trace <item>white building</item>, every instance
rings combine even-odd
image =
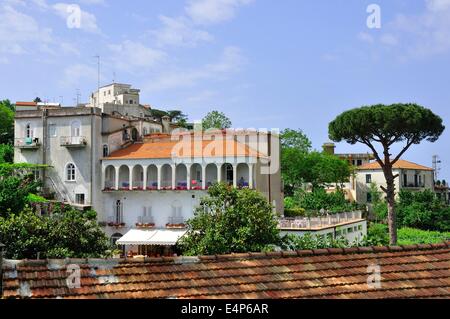
[[[398,176],[395,180],[396,197],[401,190],[415,191],[434,190],[434,172],[432,168],[428,167],[404,160],[399,159],[393,166],[393,174]],[[372,201],[370,189],[372,183],[376,184],[380,192],[385,193],[381,191],[381,186],[387,187],[383,171],[377,162],[373,162],[357,167],[354,189],[356,192],[356,199],[358,203],[369,203]]]
[[[157,233],[166,237],[180,232],[172,228],[182,228],[186,219],[192,217],[194,208],[205,194],[208,186],[217,181],[223,181],[235,186],[254,188],[263,193],[274,206],[274,210],[283,214],[283,204],[279,163],[279,135],[261,132],[238,130],[212,132],[198,136],[192,132],[172,134],[177,127],[166,116],[159,122],[146,115],[139,114],[144,108],[139,103],[139,90],[132,90],[130,85],[113,84],[102,88],[92,96],[90,107],[68,107],[25,105],[25,110],[17,110],[15,117],[15,163],[23,162],[49,165],[50,169],[40,172],[47,192],[54,193],[56,199],[82,209],[92,208],[98,212],[98,219],[107,234],[115,241],[131,230],[142,235],[157,234],[149,230],[145,233],[139,232],[143,227],[168,230]]]
[[[321,237],[331,239],[346,239],[350,244],[362,241],[367,234],[367,224],[366,220],[362,218],[362,212],[358,211],[356,212],[346,212],[320,217],[306,217],[284,218],[279,221],[278,227],[280,230],[281,234],[294,234],[300,236],[307,234],[318,237]]]

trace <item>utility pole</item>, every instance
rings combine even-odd
[[[79,100],[81,95],[80,93],[80,89],[77,88],[76,91],[76,106],[80,105],[79,104]]]
[[[98,107],[100,96],[99,90],[100,88],[100,59],[101,61],[100,55],[97,55],[93,57],[97,58],[98,74],[98,79],[97,96],[97,100],[96,102]]]
[[[434,172],[434,177],[435,183],[438,180],[439,172],[441,168],[440,166],[441,162],[438,155],[433,155],[432,160],[433,158],[432,162],[433,166],[432,165]]]

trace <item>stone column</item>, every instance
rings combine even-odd
[[[119,176],[120,168],[116,166],[115,169],[115,189],[118,190],[119,190]]]
[[[236,188],[237,186],[237,164],[234,164],[232,165],[233,169],[233,187]]]
[[[171,165],[172,175],[171,174],[172,178],[172,189],[175,189],[176,187],[176,165],[174,164]]]
[[[221,176],[221,171],[222,173],[221,167],[222,169],[222,164],[216,164],[217,168],[217,182],[221,182],[222,177]]]
[[[143,190],[146,190],[147,186],[147,174],[148,166],[146,165],[144,166],[143,167],[143,186],[142,184]]]
[[[187,189],[190,189],[191,185],[191,166],[193,165],[189,164],[185,164],[187,172]]]
[[[161,165],[157,165],[157,189],[160,190],[161,188],[162,168],[162,166]]]
[[[133,170],[134,166],[128,166],[129,170],[129,190],[133,190]]]
[[[202,189],[206,189],[206,165],[204,164],[200,167],[202,167]]]
[[[106,187],[106,169],[103,165],[102,167],[102,172],[101,179],[102,177],[101,181],[102,189],[104,190]]]
[[[253,189],[253,164],[248,164],[249,174],[249,189]]]

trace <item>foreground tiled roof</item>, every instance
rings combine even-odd
[[[198,150],[194,148],[198,146],[193,142],[163,141],[138,143],[129,146],[113,153],[105,159],[145,159],[166,158],[170,158],[174,157],[178,158],[189,157],[213,157],[236,156],[250,156],[261,157],[263,156],[246,145],[232,140],[229,141],[217,140],[210,141],[204,140],[197,143],[200,147]]]
[[[433,169],[429,167],[417,164],[409,161],[399,159],[393,166],[394,169],[402,169],[421,170],[432,171]],[[359,170],[381,170],[381,168],[378,162],[373,162],[365,164],[364,164],[356,168]]]
[[[72,260],[6,261],[4,265],[4,298],[212,298],[438,298],[450,298],[450,242],[441,244],[386,247],[366,247],[342,249],[327,249],[264,253],[237,254],[220,256],[153,258],[122,260]],[[372,273],[368,267],[379,266],[381,274],[381,285],[378,289],[367,285],[368,276]],[[79,288],[68,288],[68,275],[79,266],[81,278]]]

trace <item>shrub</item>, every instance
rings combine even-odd
[[[283,237],[283,249],[294,250],[310,249],[333,248],[342,248],[350,246],[349,242],[344,238],[335,239],[324,236],[318,236],[309,233],[302,235],[288,234]]]
[[[284,209],[284,216],[287,217],[295,217],[306,216],[305,209],[296,207],[298,208],[290,208]]]

